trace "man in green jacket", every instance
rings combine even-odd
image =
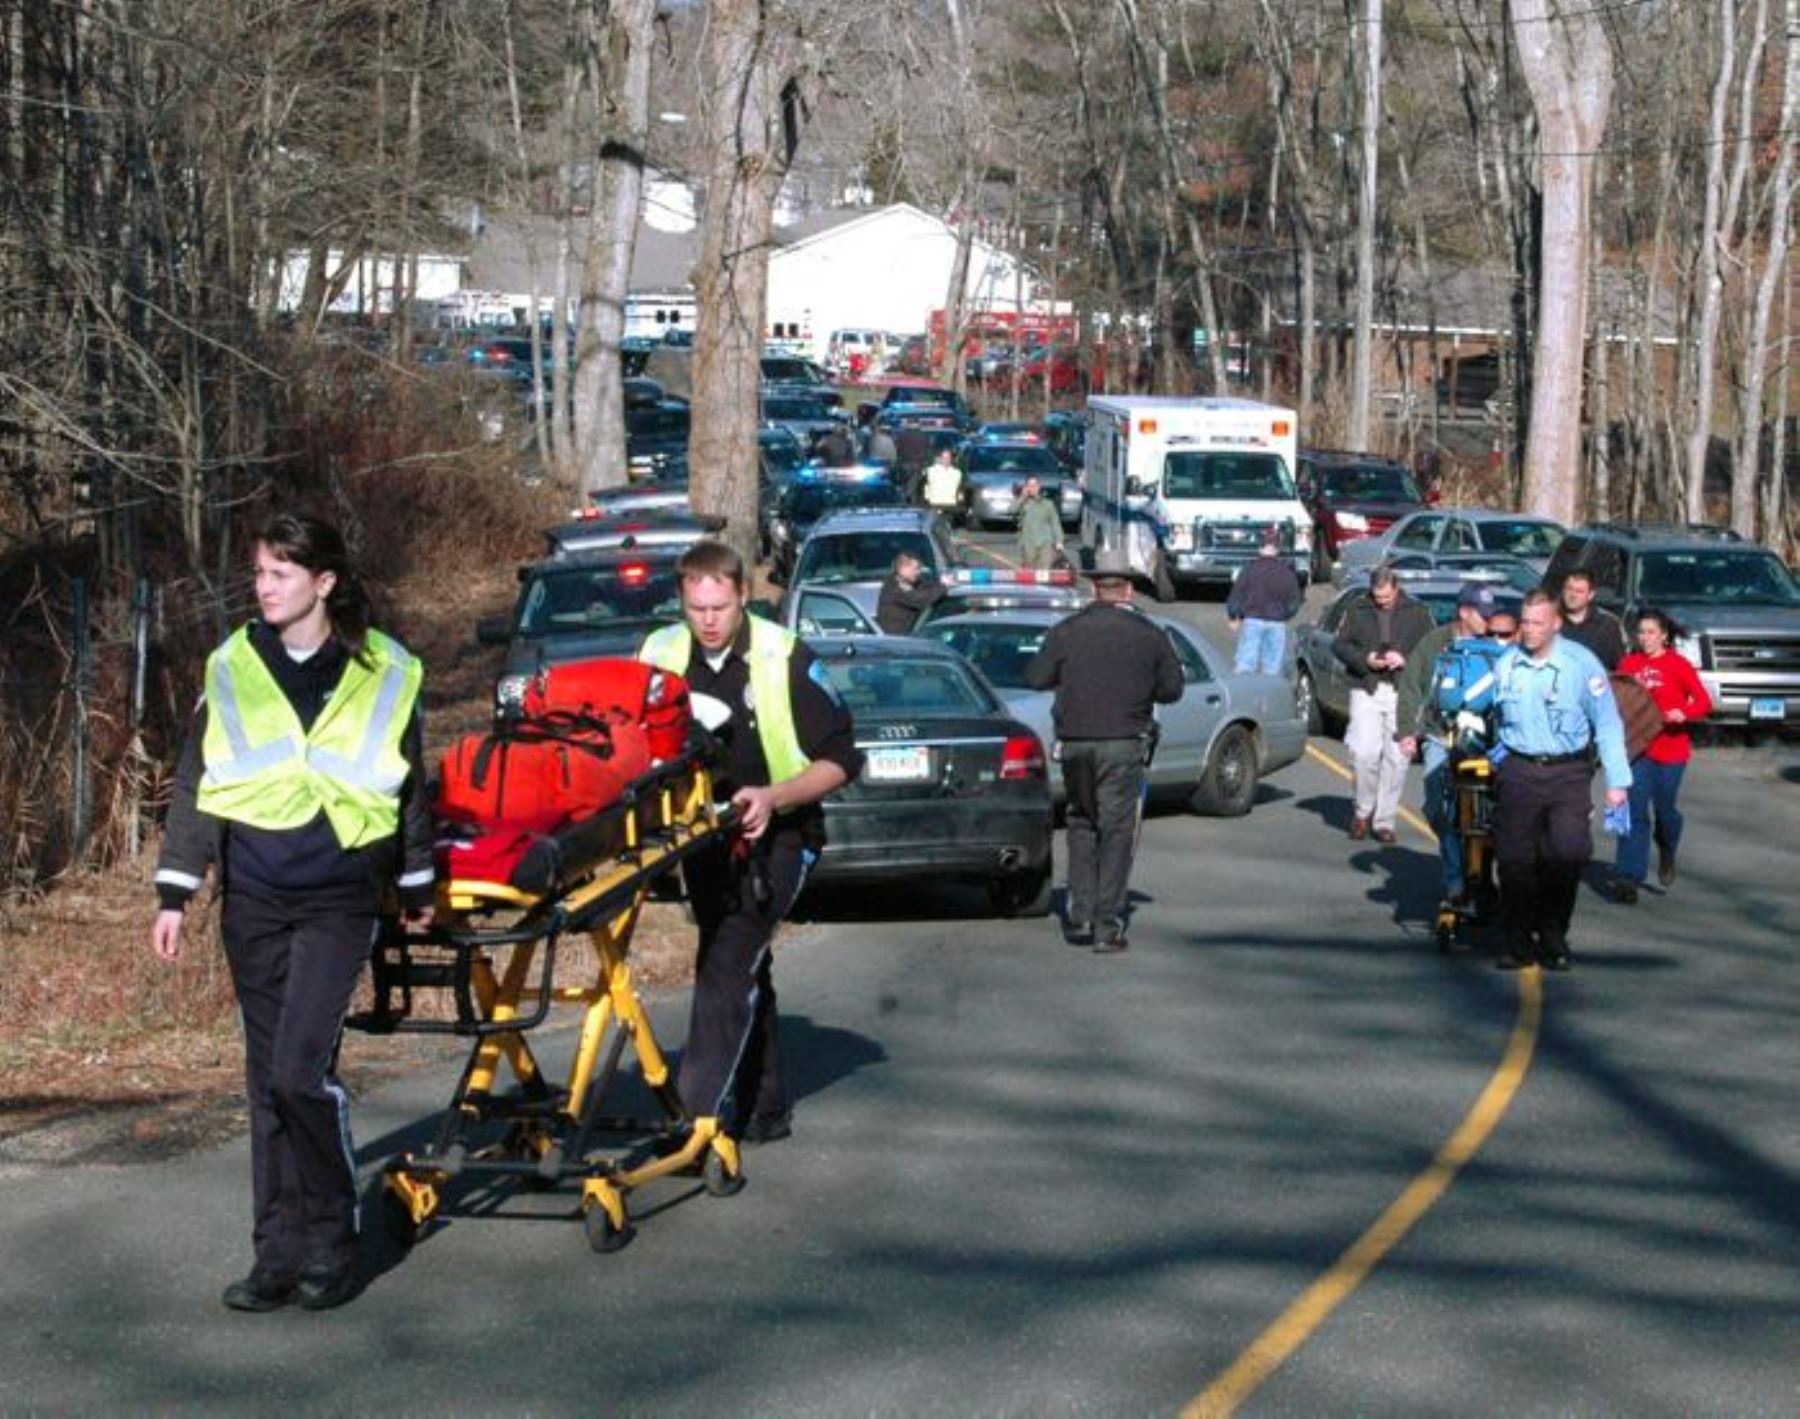
[[[1030,476],[1024,483],[1019,511],[1020,564],[1027,569],[1050,569],[1063,547],[1063,535],[1059,511],[1055,504],[1043,496],[1038,479]]]

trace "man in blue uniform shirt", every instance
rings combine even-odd
[[[1567,936],[1582,869],[1591,856],[1591,781],[1596,750],[1606,778],[1608,806],[1624,804],[1631,778],[1622,725],[1604,667],[1588,649],[1559,635],[1562,617],[1555,598],[1542,588],[1526,595],[1520,616],[1519,641],[1498,663],[1498,739],[1504,754],[1498,766],[1495,853],[1500,875],[1506,944],[1497,966],[1515,970],[1535,963],[1553,971],[1570,967]]]

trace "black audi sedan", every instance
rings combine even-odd
[[[854,717],[857,743],[866,760],[860,776],[824,803],[828,841],[813,875],[816,882],[966,880],[985,883],[993,910],[1004,916],[1040,916],[1050,910],[1052,811],[1045,747],[1035,733],[1011,715],[994,691],[960,655],[937,643],[896,637],[809,640]]]

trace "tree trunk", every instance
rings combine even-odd
[[[1362,155],[1357,236],[1357,288],[1353,356],[1353,369],[1348,439],[1352,450],[1369,450],[1369,420],[1372,395],[1374,276],[1381,107],[1382,36],[1381,20],[1382,0],[1366,0],[1362,136]]]
[[[706,185],[700,225],[690,453],[690,500],[697,511],[727,518],[727,537],[748,560],[756,549],[759,452],[760,357],[765,326],[768,254],[774,202],[798,140],[801,106],[797,81],[786,76],[784,57],[789,44],[756,0],[712,0],[700,58]]]
[[[1553,18],[1548,0],[1513,0],[1512,19],[1521,68],[1537,114],[1541,138],[1543,208],[1537,338],[1533,361],[1531,421],[1524,470],[1524,509],[1573,525],[1582,511],[1579,483],[1583,377],[1594,164],[1608,113],[1612,83],[1610,48],[1598,18],[1592,13]]]
[[[1706,144],[1705,194],[1700,237],[1698,274],[1701,302],[1687,448],[1685,491],[1686,517],[1691,521],[1705,521],[1705,472],[1711,437],[1717,337],[1723,294],[1721,211],[1723,203],[1726,113],[1736,57],[1735,0],[1719,0],[1715,9],[1720,29],[1718,66],[1711,95]]]
[[[600,107],[602,136],[582,275],[575,377],[575,458],[577,482],[584,504],[592,491],[625,484],[627,477],[621,349],[633,253],[642,195],[649,116],[650,67],[657,0],[614,0],[605,17],[607,83],[594,85]]]
[[[1738,449],[1732,475],[1731,498],[1732,528],[1748,539],[1755,537],[1769,347],[1768,334],[1776,297],[1786,272],[1795,194],[1796,122],[1800,117],[1800,0],[1785,0],[1786,47],[1782,104],[1776,129],[1780,151],[1771,185],[1770,222],[1763,267],[1755,293],[1745,351],[1746,373],[1740,396]],[[1787,341],[1784,337],[1779,365],[1785,379]],[[1781,480],[1785,472],[1777,463],[1771,470],[1772,479]],[[1769,541],[1780,540],[1773,524],[1766,530]]]

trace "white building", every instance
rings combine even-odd
[[[911,205],[901,203],[879,208],[832,211],[806,219],[783,231],[769,264],[767,335],[782,344],[809,345],[815,359],[823,360],[834,329],[870,329],[902,334],[925,333],[931,313],[944,307],[958,239],[951,225]],[[1037,299],[1037,277],[1012,256],[978,239],[973,244],[966,287],[971,311],[1048,313],[1049,305]]]

